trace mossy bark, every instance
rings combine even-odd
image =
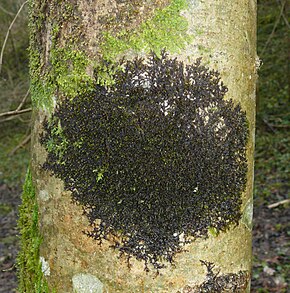
[[[34,108],[31,170],[38,203],[39,217],[39,227],[43,240],[40,250],[44,273],[50,291],[63,292],[202,292],[197,290],[205,285],[211,273],[218,273],[220,282],[232,282],[232,288],[241,288],[239,292],[249,292],[251,263],[252,192],[255,109],[256,55],[256,4],[254,0],[211,0],[207,1],[187,0],[116,1],[101,0],[85,1],[49,1],[31,0],[30,6],[31,52],[31,61],[30,65]],[[82,233],[89,225],[88,220],[83,214],[82,207],[72,202],[69,192],[64,190],[63,183],[41,168],[47,155],[39,141],[43,120],[54,110],[54,106],[65,96],[73,97],[92,88],[93,69],[98,68],[98,62],[102,57],[112,62],[122,57],[131,58],[137,56],[146,57],[150,50],[154,50],[158,55],[165,46],[170,55],[189,64],[200,57],[207,66],[220,72],[221,78],[228,88],[227,98],[232,99],[246,111],[249,124],[249,138],[247,148],[248,169],[246,189],[242,196],[242,217],[238,225],[225,232],[192,242],[185,247],[186,251],[176,255],[175,266],[168,265],[158,275],[153,271],[146,273],[142,262],[132,259],[130,270],[125,258],[119,258],[119,252],[112,250],[109,243],[105,242],[100,246],[97,242]],[[212,272],[199,260],[216,265]],[[109,82],[104,76],[103,83]]]

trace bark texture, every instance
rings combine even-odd
[[[33,0],[31,4],[31,74],[33,99],[35,103],[31,170],[39,208],[39,228],[43,239],[40,250],[43,273],[50,291],[65,292],[209,292],[210,288],[226,288],[235,292],[249,292],[250,287],[253,167],[255,108],[256,54],[256,4],[254,0],[207,0],[170,1],[166,0],[130,1],[106,0],[74,1],[47,1]],[[80,206],[72,202],[70,192],[64,190],[63,182],[40,168],[48,155],[39,141],[43,120],[54,111],[54,106],[65,96],[73,97],[91,88],[93,71],[103,55],[111,62],[123,57],[131,59],[136,56],[146,57],[150,50],[158,50],[167,47],[170,55],[189,65],[201,56],[202,63],[220,72],[221,78],[228,88],[227,98],[241,104],[242,109],[246,111],[250,133],[247,148],[248,169],[246,189],[242,196],[242,217],[238,225],[225,232],[192,242],[185,247],[186,251],[176,255],[174,266],[169,265],[158,274],[153,270],[148,273],[144,272],[144,263],[132,258],[130,270],[126,258],[119,257],[119,252],[112,249],[109,241],[104,241],[102,245],[82,233],[90,225]],[[155,42],[150,40],[150,36],[154,36]]]

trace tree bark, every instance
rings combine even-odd
[[[31,32],[30,65],[32,96],[34,106],[33,121],[31,173],[36,195],[39,215],[38,226],[43,239],[39,251],[43,280],[47,282],[48,292],[137,292],[206,292],[211,288],[220,288],[213,292],[250,292],[253,167],[255,108],[256,57],[256,4],[254,0],[216,0],[202,1],[198,0],[126,1],[111,0],[73,1],[50,1],[30,0],[30,28]],[[165,262],[166,267],[157,271],[151,268],[149,272],[144,271],[144,261],[138,259],[134,256],[130,258],[130,269],[126,257],[120,257],[120,252],[111,248],[110,237],[99,245],[98,241],[84,234],[90,227],[89,219],[83,212],[82,205],[72,201],[71,192],[65,189],[64,183],[42,167],[47,158],[47,149],[39,142],[45,119],[52,117],[61,101],[66,97],[73,99],[89,93],[94,88],[94,70],[98,70],[100,85],[110,86],[110,81],[101,62],[104,58],[109,62],[116,62],[122,59],[133,60],[137,55],[147,59],[151,50],[159,55],[164,48],[170,57],[191,66],[197,58],[202,57],[202,64],[219,72],[222,81],[228,89],[226,100],[232,99],[235,105],[240,105],[247,117],[249,134],[246,147],[247,167],[246,186],[241,195],[241,215],[237,224],[219,233],[209,227],[208,236],[195,239],[183,247],[183,251],[174,256],[174,265]]]

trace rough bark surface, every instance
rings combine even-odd
[[[232,99],[240,104],[247,114],[250,135],[247,150],[248,164],[247,187],[243,195],[242,216],[239,225],[224,233],[204,239],[197,240],[185,247],[186,251],[176,255],[175,266],[167,266],[157,276],[155,271],[145,272],[143,263],[132,258],[130,270],[126,258],[119,258],[119,252],[111,249],[109,242],[105,242],[100,246],[97,242],[82,233],[88,226],[88,219],[82,214],[82,208],[71,201],[70,192],[64,191],[63,183],[41,168],[47,154],[39,142],[39,135],[43,129],[41,125],[48,112],[45,107],[34,109],[34,122],[32,146],[32,171],[39,207],[39,225],[43,240],[40,251],[43,263],[50,267],[44,273],[50,289],[60,292],[205,292],[208,279],[217,280],[239,286],[237,292],[248,292],[251,267],[251,243],[252,203],[255,97],[256,63],[256,33],[255,29],[256,5],[255,0],[212,0],[206,1],[188,0],[186,7],[180,13],[188,23],[187,33],[193,37],[181,50],[169,52],[171,56],[190,64],[200,56],[207,66],[220,72],[222,80],[228,88],[227,98]],[[102,55],[103,32],[110,32],[116,35],[123,30],[130,31],[136,30],[141,24],[154,16],[154,10],[167,7],[170,1],[141,1],[120,1],[94,0],[92,1],[76,1],[80,4],[71,3],[73,12],[70,17],[63,21],[57,35],[57,46],[66,46],[70,39],[75,38],[74,31],[81,31],[80,44],[79,48],[90,60],[85,71],[90,75],[94,66]],[[43,1],[35,0],[34,3],[45,2],[47,7],[42,10],[46,22],[38,33],[41,38],[38,39],[41,52],[42,74],[38,73],[39,80],[49,69],[49,62],[54,35],[53,28],[58,17],[53,14],[57,11],[56,1]],[[140,51],[131,49],[123,52],[117,57],[124,56],[147,55],[146,50]],[[55,90],[54,95],[57,103],[62,97],[62,93]],[[34,14],[39,13],[34,5]]]

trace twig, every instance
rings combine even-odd
[[[8,116],[9,117],[5,119],[0,121],[1,122],[7,121],[13,119],[11,116],[13,116],[21,114],[28,112],[29,112],[33,109],[31,108],[23,109],[21,110],[22,107],[27,99],[29,95],[30,90],[28,88],[28,90],[20,103],[16,109],[16,110],[6,112],[2,113],[0,113],[0,118]]]
[[[265,51],[273,37],[275,33],[277,27],[279,23],[282,16],[283,16],[283,12],[285,7],[286,1],[282,3],[281,6],[280,12],[279,16],[276,21],[270,35],[269,36],[260,54],[260,56],[263,56]]]
[[[11,116],[4,119],[2,119],[1,118],[0,123],[10,121],[16,118],[22,122],[22,123],[26,123],[30,121],[30,119],[27,121],[24,120],[19,117],[21,116]]]
[[[28,89],[26,93],[21,102],[17,108],[16,111],[19,111],[22,107],[29,95],[30,91],[30,89]]]
[[[3,272],[8,272],[14,270],[16,268],[16,264],[13,264],[10,268],[1,270]]]
[[[288,28],[290,29],[290,25],[287,18],[283,12],[282,16],[285,23]],[[288,0],[286,0],[281,4],[278,0],[278,3],[280,6],[284,4],[284,2],[286,6],[286,1]],[[287,11],[287,5],[286,7],[286,13]]]
[[[32,110],[32,108],[25,108],[27,109],[18,110],[10,111],[2,113],[0,113],[0,119],[1,117],[12,116],[17,115],[29,112],[33,111]]]
[[[3,9],[2,5],[0,5],[0,9],[5,13],[13,16],[15,15],[13,13],[8,11],[4,8]]]
[[[274,128],[273,128],[271,124],[270,125],[266,119],[262,119],[262,120],[265,124],[271,131],[275,133],[276,132]]]
[[[269,126],[271,126],[273,128],[290,128],[290,125],[286,125],[285,123],[285,125],[281,124],[279,125],[273,124],[269,124]]]
[[[278,202],[268,205],[268,207],[269,209],[274,208],[280,205],[290,203],[290,199],[284,199],[286,200],[282,200]]]
[[[29,1],[25,1],[21,6],[18,11],[11,23],[7,31],[3,44],[0,55],[0,74],[1,74],[3,59],[4,52],[9,35],[10,31],[12,28],[15,22],[21,11],[25,5]]]
[[[9,155],[10,156],[14,155],[17,150],[22,147],[29,142],[31,138],[31,134],[29,134],[25,139],[10,152]]]

